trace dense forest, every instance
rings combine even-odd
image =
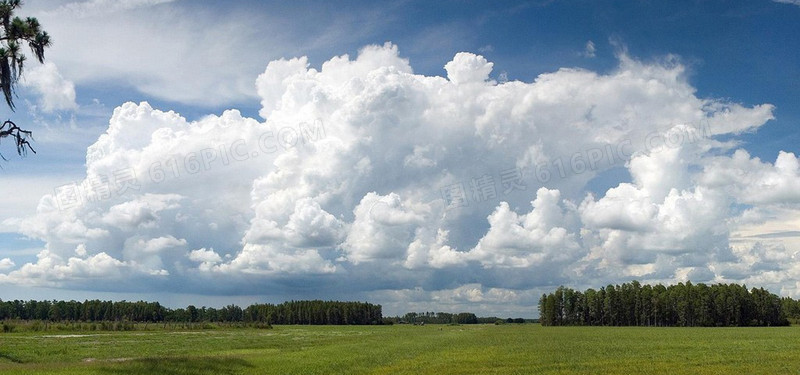
[[[102,301],[98,300],[74,301],[4,301],[0,300],[0,320],[12,319],[27,320],[90,322],[115,321],[144,322],[253,322],[270,324],[355,325],[382,324],[382,313],[380,305],[358,302],[320,301],[291,301],[278,304],[253,304],[244,309],[234,305],[218,308],[196,307],[191,305],[186,308],[171,309],[163,306],[157,302]]]
[[[542,325],[550,326],[573,325],[616,326],[782,326],[790,324],[789,319],[800,319],[800,302],[787,297],[782,298],[761,288],[748,290],[746,286],[733,284],[694,284],[690,282],[667,286],[660,285],[642,285],[636,281],[619,285],[609,285],[598,290],[590,289],[582,292],[561,286],[552,293],[542,295],[539,301],[540,320]]]

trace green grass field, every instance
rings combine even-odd
[[[27,332],[0,334],[0,373],[5,374],[350,374],[467,374],[471,373],[522,374],[800,374],[800,328],[687,328],[543,327],[532,324],[523,325],[396,326],[277,326],[271,330],[243,329],[220,329],[196,331],[147,331],[87,333],[83,332]]]

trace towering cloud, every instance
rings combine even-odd
[[[115,109],[107,131],[88,149],[86,179],[42,198],[36,215],[20,220],[19,231],[47,242],[34,264],[3,258],[0,282],[115,290],[114,280],[121,280],[119,290],[158,288],[205,293],[263,293],[265,288],[317,295],[369,295],[388,303],[395,299],[464,303],[533,305],[536,288],[561,283],[588,285],[626,279],[745,281],[760,277],[759,267],[771,263],[769,284],[793,293],[800,268],[775,239],[740,242],[731,235],[764,223],[777,208],[794,212],[797,206],[798,162],[794,154],[781,153],[774,164],[756,159],[717,137],[755,130],[772,118],[773,106],[766,104],[749,107],[721,100],[698,98],[677,58],[647,64],[621,54],[618,68],[607,75],[580,69],[563,69],[541,75],[531,82],[492,80],[492,62],[464,51],[445,64],[446,77],[417,75],[393,44],[364,47],[356,57],[338,56],[313,69],[305,58],[272,61],[256,80],[263,120],[244,118],[236,109],[189,122],[177,113],[158,110],[145,103],[126,103]],[[632,178],[600,194],[588,193],[587,184],[611,169],[625,167]]]

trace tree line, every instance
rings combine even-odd
[[[67,321],[78,322],[126,321],[131,322],[255,322],[271,324],[352,325],[382,324],[382,306],[364,302],[316,301],[290,301],[277,304],[254,304],[243,309],[235,304],[219,308],[188,306],[184,308],[170,309],[157,302],[145,302],[86,300],[82,302],[76,301],[23,301],[19,300],[7,301],[0,300],[0,320],[37,320],[59,322]]]
[[[418,324],[422,323],[427,324],[497,324],[498,322],[509,323],[524,323],[527,321],[522,318],[510,318],[502,319],[494,316],[486,317],[478,317],[476,314],[468,312],[455,313],[439,312],[410,312],[400,316],[390,317],[384,318],[384,322],[394,324],[399,323]]]
[[[417,324],[421,323],[428,324],[478,324],[482,320],[473,313],[465,312],[460,313],[432,312],[409,312],[401,317],[397,317],[393,319],[395,323],[406,323]],[[496,319],[490,321],[493,323]]]
[[[382,306],[363,302],[345,302],[312,300],[314,301],[292,301],[279,304],[255,304],[250,306],[243,311],[243,316],[246,321],[274,324],[299,324],[322,325],[374,325],[383,323]]]
[[[581,292],[562,286],[551,293],[542,295],[538,304],[541,324],[547,326],[580,325],[604,326],[789,326],[789,318],[797,319],[800,315],[800,303],[789,298],[782,298],[761,288],[748,290],[745,285],[729,284],[693,284],[689,282],[666,286],[660,284],[651,286],[634,281],[620,285],[609,285],[596,290],[591,288]]]

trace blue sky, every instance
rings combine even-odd
[[[19,91],[18,110],[6,116],[34,131],[37,154],[17,159],[4,141],[3,181],[0,244],[0,298],[145,298],[180,304],[194,297],[208,305],[306,298],[366,299],[385,305],[390,314],[411,310],[472,311],[496,315],[535,316],[536,296],[558,284],[586,287],[636,279],[653,282],[744,282],[796,297],[800,294],[796,211],[800,202],[797,163],[800,84],[800,4],[795,1],[638,1],[424,2],[227,2],[138,0],[30,1],[18,13],[37,16],[55,40],[44,67],[31,62]],[[67,207],[59,206],[65,188],[115,182],[121,173],[134,173],[138,189],[113,189]],[[505,178],[516,172],[524,189],[504,190]],[[201,173],[187,173],[187,157],[202,161]],[[251,157],[230,164],[226,158],[243,149]],[[301,140],[288,143],[278,137],[289,134]]]

